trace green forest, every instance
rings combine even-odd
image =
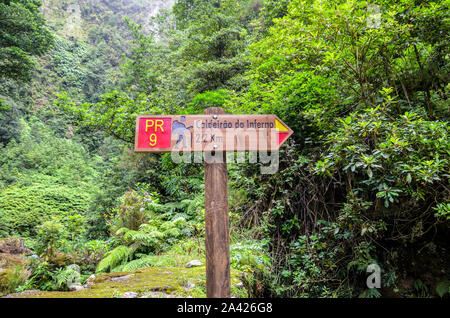
[[[446,0],[382,0],[374,1],[336,0],[0,0],[0,297],[206,297],[205,266],[205,188],[203,163],[174,163],[170,153],[135,153],[136,115],[203,114],[208,107],[221,107],[229,114],[275,114],[295,132],[279,149],[279,168],[275,174],[261,174],[263,163],[246,160],[227,163],[230,229],[231,295],[240,298],[450,298],[450,210],[449,71],[450,3]],[[381,269],[381,286],[369,286],[370,265]]]

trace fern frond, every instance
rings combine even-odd
[[[181,235],[181,231],[179,229],[175,228],[170,228],[163,233],[165,238],[176,238]]]
[[[149,224],[143,224],[139,227],[139,231],[145,232],[146,233],[150,233],[154,231],[157,231],[157,227],[154,226]]]
[[[60,289],[66,284],[70,281],[69,280],[73,282],[77,280],[80,281],[81,277],[80,273],[71,267],[69,266],[65,268],[65,269],[58,272],[55,278],[57,288]]]
[[[125,271],[123,269],[124,267],[127,263],[123,264],[122,264],[110,270],[111,273],[117,272],[121,272]]]
[[[138,269],[152,266],[154,262],[154,257],[152,256],[145,256],[145,257],[131,261],[126,264],[122,266],[121,270],[124,271],[131,271],[136,270]]]
[[[129,231],[131,230],[127,229],[129,228],[123,227],[121,228],[116,231],[116,235],[125,234]]]
[[[170,221],[167,221],[163,223],[160,228],[163,232],[165,232],[171,229],[176,227],[174,223]]]
[[[172,221],[176,227],[180,228],[180,229],[185,227],[187,222],[186,223],[186,219],[183,217],[178,217]]]
[[[149,235],[156,239],[163,239],[164,237],[163,233],[162,233],[158,231],[153,231],[149,233]]]
[[[107,253],[106,255],[99,263],[96,270],[97,273],[102,272],[106,272],[111,269],[116,267],[118,265],[124,263],[128,260],[132,253],[132,249],[126,246],[121,245],[117,247],[113,250]]]
[[[130,230],[124,236],[124,240],[128,243],[135,244],[133,243],[138,243],[141,245],[150,246],[154,244],[155,244],[155,237],[150,234],[138,231],[134,231]]]

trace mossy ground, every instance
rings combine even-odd
[[[206,297],[206,291],[205,266],[191,268],[171,267],[150,267],[128,272],[119,272],[97,275],[92,286],[83,290],[68,292],[60,292],[26,291],[22,293],[13,294],[6,296],[9,298],[105,298],[122,297],[125,292],[136,292],[141,297],[157,298],[178,297],[190,297],[197,298]],[[232,295],[239,297],[246,297],[245,290],[236,286],[240,281],[241,273],[232,269],[231,276]],[[188,288],[192,283],[196,287]]]

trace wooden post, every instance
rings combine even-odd
[[[205,224],[206,266],[206,290],[208,298],[230,298],[230,250],[229,225],[228,202],[228,178],[226,160],[226,152],[216,153],[224,160],[220,163],[204,163],[205,177]],[[212,107],[205,110],[204,114],[211,115],[217,114],[219,118],[226,112],[221,108]]]

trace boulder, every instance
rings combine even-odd
[[[88,283],[93,282],[95,281],[96,277],[95,273],[94,275],[93,273],[87,280]]]
[[[23,239],[17,238],[6,238],[4,239],[0,239],[0,253],[11,254],[17,255],[18,254],[24,254],[29,255],[33,254],[31,250],[25,247]]]
[[[85,285],[83,285],[83,288],[87,289],[92,288],[95,284],[96,275],[94,274],[92,274],[87,280]]]
[[[123,293],[122,297],[125,298],[138,298],[138,293],[134,292],[126,292],[124,293]]]
[[[187,268],[189,268],[197,266],[202,266],[202,263],[198,260],[193,260],[189,262],[184,266]]]

